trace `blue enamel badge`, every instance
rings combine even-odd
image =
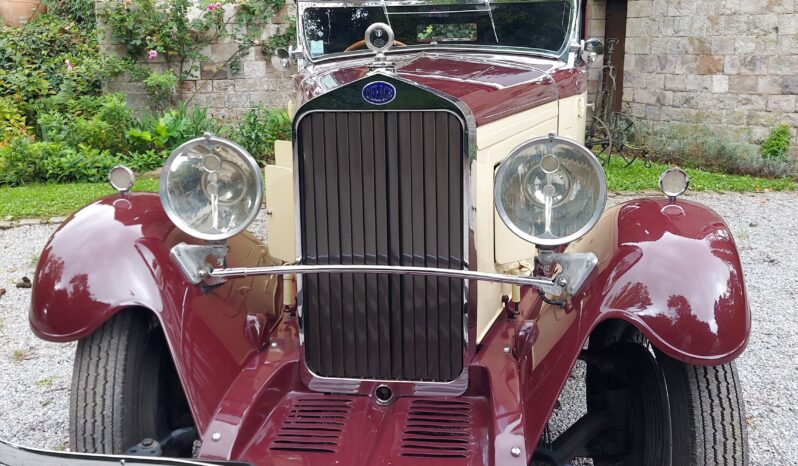
[[[376,81],[368,84],[362,89],[362,96],[365,101],[374,105],[385,105],[393,101],[396,96],[396,89],[392,84],[381,81]]]

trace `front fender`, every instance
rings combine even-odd
[[[640,329],[653,344],[673,358],[692,364],[715,365],[725,364],[739,355],[746,346],[750,330],[750,315],[740,260],[730,229],[716,212],[700,204],[683,200],[672,202],[662,199],[638,199],[609,209],[592,232],[570,248],[575,251],[594,251],[599,259],[598,273],[585,290],[578,304],[587,315],[582,321],[588,332],[604,319],[617,318],[626,320]]]
[[[232,281],[211,290],[189,284],[169,255],[170,249],[180,242],[196,243],[200,242],[177,229],[165,214],[158,195],[133,193],[123,197],[116,195],[102,199],[81,209],[58,228],[46,245],[39,260],[33,283],[32,298],[29,318],[32,330],[38,337],[51,341],[71,341],[86,337],[120,310],[133,308],[155,314],[163,330],[198,428],[201,433],[232,382],[249,360],[268,343],[268,331],[279,321],[280,281],[272,277],[255,277]],[[226,259],[230,266],[253,266],[276,265],[266,249],[252,235],[242,234],[228,240],[230,251]]]

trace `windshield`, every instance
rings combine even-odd
[[[395,34],[395,51],[405,47],[464,47],[475,46],[506,47],[535,50],[558,55],[565,49],[572,22],[573,0],[547,1],[531,0],[473,3],[468,0],[452,1],[446,3],[422,4],[411,2],[366,3],[362,5],[336,6],[341,4],[324,5],[324,2],[313,3],[302,9],[302,31],[306,49],[313,59],[348,52],[361,52],[366,49],[363,41],[365,32],[369,25],[378,22],[389,23]]]

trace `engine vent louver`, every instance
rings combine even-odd
[[[311,397],[296,399],[291,406],[289,413],[268,449],[275,451],[289,451],[309,453],[336,453],[353,405],[353,400],[346,397]]]
[[[400,455],[406,457],[433,458],[460,458],[471,457],[473,440],[470,428],[472,424],[472,407],[468,401],[430,399],[428,400],[414,400],[411,404],[408,414],[402,439]]]

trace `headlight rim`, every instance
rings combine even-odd
[[[516,146],[495,168],[493,193],[494,207],[504,225],[518,237],[538,247],[550,248],[568,244],[581,238],[593,229],[602,216],[606,205],[608,194],[608,189],[605,171],[597,157],[585,146],[577,141],[566,137],[550,134],[551,135],[529,139]],[[507,171],[502,171],[502,166],[510,162],[515,158],[520,157],[522,152],[529,147],[544,142],[551,144],[556,141],[564,143],[583,153],[586,159],[598,176],[599,192],[600,201],[588,222],[577,231],[565,237],[554,239],[548,239],[533,237],[516,226],[510,219],[500,199],[502,183],[507,175]]]
[[[262,207],[264,192],[264,182],[260,167],[255,159],[245,148],[231,140],[208,133],[206,135],[186,141],[174,150],[165,161],[159,179],[159,197],[163,208],[167,216],[176,227],[185,233],[195,238],[208,241],[224,241],[245,231],[257,217]],[[219,144],[227,147],[237,153],[245,162],[248,168],[252,170],[255,175],[255,206],[241,224],[228,232],[219,234],[210,234],[201,232],[188,225],[174,210],[166,195],[169,169],[175,159],[184,153],[189,148],[197,143],[214,144]]]

